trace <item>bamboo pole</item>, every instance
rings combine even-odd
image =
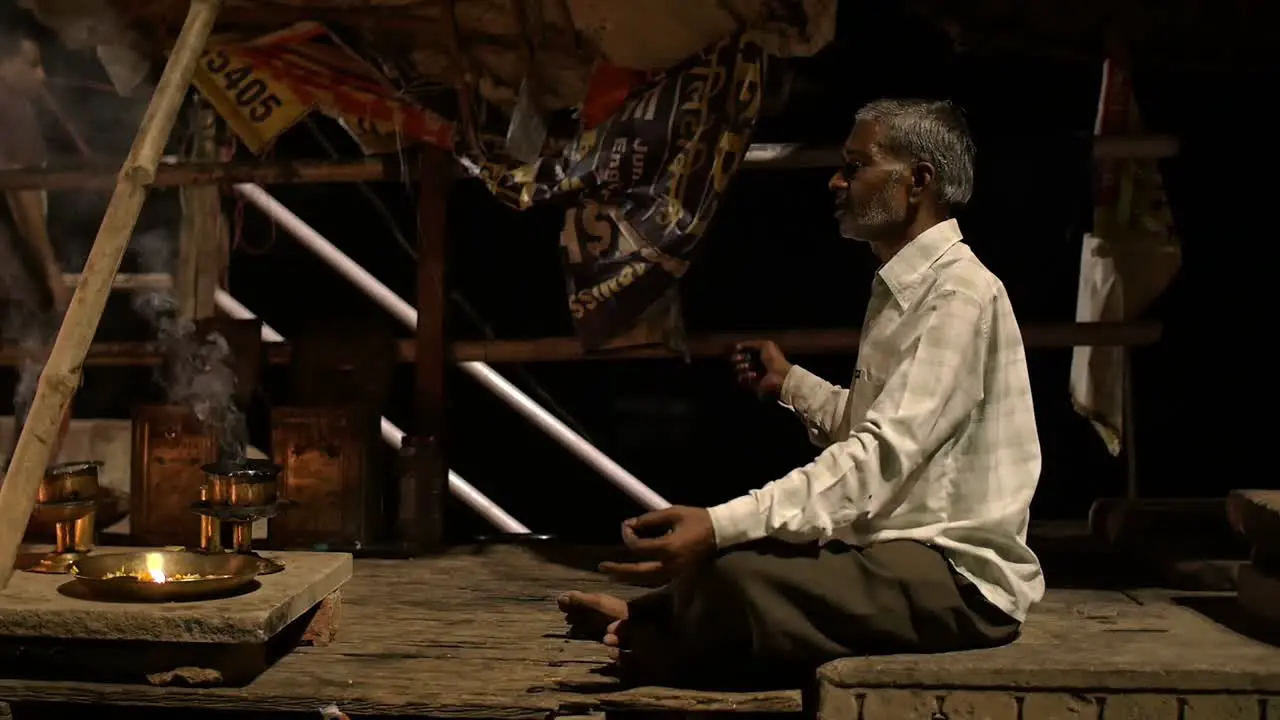
[[[130,153],[123,166],[77,288],[38,383],[37,392],[0,492],[0,591],[8,586],[21,540],[34,506],[36,491],[50,459],[51,445],[59,422],[78,386],[81,369],[112,288],[113,280],[132,235],[138,216],[193,74],[219,10],[220,0],[192,0],[188,15],[143,118]]]

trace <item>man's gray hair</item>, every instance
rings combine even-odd
[[[962,112],[948,101],[912,99],[880,99],[865,106],[856,113],[856,121],[873,121],[881,127],[884,135],[881,147],[886,153],[907,162],[927,162],[933,166],[939,199],[949,206],[962,206],[971,198],[974,186],[974,159],[976,150]]]

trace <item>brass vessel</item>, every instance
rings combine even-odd
[[[96,514],[99,489],[99,473],[102,463],[94,461],[76,461],[50,466],[37,490],[37,501],[32,514],[34,520],[54,526],[55,549],[50,553],[25,555],[18,558],[18,567],[29,572],[64,574],[68,572],[72,563],[93,551],[96,545]]]
[[[256,558],[259,563],[259,574],[277,573],[284,568],[280,563],[260,557],[252,548],[252,524],[258,520],[274,517],[285,505],[278,492],[281,467],[267,460],[243,460],[235,462],[222,462],[207,464],[201,469],[207,475],[200,491],[200,500],[192,507],[201,517],[200,549],[207,554],[223,552],[222,527],[227,524],[232,527],[232,552]]]
[[[259,572],[259,561],[254,557],[230,553],[212,554],[182,551],[152,551],[98,555],[79,559],[71,565],[70,572],[91,599],[123,601],[164,602],[201,600],[228,595],[252,583]]]

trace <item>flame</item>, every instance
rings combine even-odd
[[[157,583],[164,583],[168,581],[163,569],[163,557],[158,554],[150,554],[146,556],[146,573],[152,582]]]

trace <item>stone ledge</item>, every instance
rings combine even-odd
[[[1280,648],[1246,637],[1171,598],[1107,591],[1079,590],[1050,590],[1025,623],[1021,639],[1010,645],[992,649],[940,654],[849,658],[828,663],[819,670],[819,680],[838,688],[944,688],[949,691],[998,689],[1075,692],[1084,687],[1098,692],[1227,693],[1280,694]]]
[[[819,693],[818,719],[823,720],[1267,720],[1280,714],[1280,695],[1224,694],[1161,694],[1153,693],[1083,694],[1048,692],[1024,692],[923,689],[834,688],[824,684]]]
[[[266,641],[345,584],[352,577],[352,556],[341,553],[287,552],[263,552],[263,556],[281,559],[286,565],[285,571],[259,578],[260,587],[244,595],[207,601],[162,604],[101,602],[73,597],[58,588],[74,581],[67,576],[17,572],[0,596],[0,638],[33,638],[71,640],[168,642],[181,643],[258,644]],[[103,553],[128,550],[124,548],[102,548]]]
[[[1270,552],[1280,551],[1280,490],[1234,490],[1227,496],[1227,515],[1231,526],[1254,546]]]

